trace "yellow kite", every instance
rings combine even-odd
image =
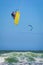
[[[14,24],[18,25],[20,17],[20,12],[16,11],[17,12],[12,12],[12,14],[10,15],[12,15],[14,20]]]

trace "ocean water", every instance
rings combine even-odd
[[[18,51],[20,52],[16,51],[3,51],[5,52],[1,52],[0,55],[0,64],[3,65],[43,65],[43,51],[41,52],[42,51],[37,52],[39,51]]]

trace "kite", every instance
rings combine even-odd
[[[18,11],[14,12],[11,13],[11,14],[14,20],[14,24],[18,25],[20,17],[20,12]]]
[[[30,31],[34,30],[33,29],[33,26],[32,25],[28,25]]]

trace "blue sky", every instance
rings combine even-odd
[[[0,0],[0,50],[43,50],[43,0]],[[16,11],[16,10],[20,11],[20,20],[18,25],[16,26],[14,23],[13,19],[11,15],[12,11]],[[33,30],[31,31],[29,31],[29,29],[28,25],[32,25],[33,26]]]

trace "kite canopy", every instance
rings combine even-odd
[[[20,12],[16,11],[17,12],[12,12],[11,14],[14,20],[14,24],[16,24],[16,26],[19,22],[20,16]]]
[[[27,25],[29,26],[29,30],[32,31],[33,30],[33,26],[31,25]]]

